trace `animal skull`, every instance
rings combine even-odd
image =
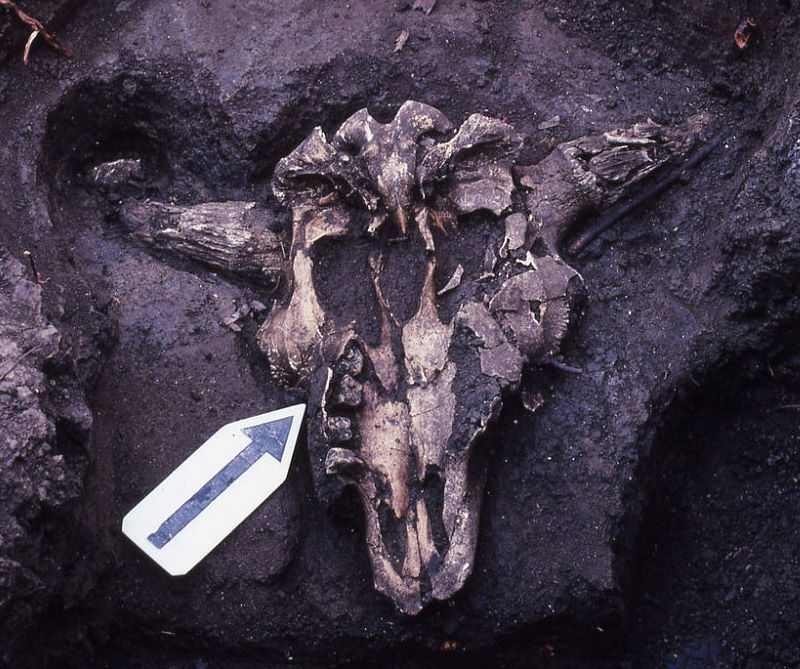
[[[273,185],[278,198],[292,210],[293,225],[286,300],[259,330],[258,341],[279,384],[308,393],[310,453],[318,495],[327,502],[349,484],[359,492],[365,512],[367,541],[376,587],[406,613],[416,613],[431,599],[446,599],[459,590],[472,569],[485,471],[477,442],[500,410],[503,396],[519,387],[522,367],[528,362],[553,360],[565,335],[583,287],[581,277],[558,256],[561,239],[583,212],[612,204],[644,177],[690,150],[708,119],[694,116],[684,129],[668,129],[652,122],[563,142],[535,166],[513,165],[521,140],[508,124],[475,113],[456,130],[440,111],[418,102],[405,102],[389,124],[378,123],[365,109],[348,118],[330,142],[319,127],[276,167]],[[219,202],[182,206],[151,201],[126,201],[117,213],[120,224],[148,246],[185,256],[223,273],[274,287],[285,270],[283,240],[273,230],[271,214],[252,202]]]
[[[329,142],[320,127],[277,166],[273,184],[277,197],[292,210],[291,295],[263,326],[257,337],[275,378],[285,386],[309,389],[309,444],[319,489],[331,493],[329,478],[354,486],[364,505],[367,541],[376,588],[391,598],[402,612],[416,614],[431,599],[446,600],[461,588],[473,566],[485,468],[470,466],[475,444],[501,409],[503,393],[517,389],[525,362],[556,356],[581,290],[582,278],[543,243],[533,253],[535,232],[517,203],[511,168],[522,141],[508,124],[479,114],[471,115],[456,131],[441,111],[409,100],[388,124],[379,123],[364,108],[347,119]]]

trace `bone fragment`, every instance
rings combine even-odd
[[[438,377],[430,385],[409,387],[407,395],[410,418],[410,439],[417,456],[417,472],[424,473],[428,465],[434,465],[439,471],[444,468],[444,451],[452,431],[456,404],[456,398],[452,388],[456,370],[454,364],[448,363]]]
[[[374,120],[366,109],[360,110],[343,123],[332,142],[337,149],[355,148],[360,152],[359,161],[370,178],[369,190],[375,190],[402,234],[406,233],[408,218],[412,211],[413,199],[412,193],[415,185],[416,151],[417,140],[425,133],[434,132],[444,133],[453,126],[439,110],[419,102],[407,101],[400,108],[390,124],[382,124]]]
[[[367,544],[370,548],[369,555],[372,567],[374,584],[377,590],[393,600],[399,609],[407,614],[413,615],[418,613],[422,608],[423,604],[418,581],[413,578],[403,578],[394,567],[382,538],[377,511],[377,500],[374,485],[370,481],[366,481],[357,487],[365,510],[366,540]]]
[[[666,128],[651,121],[636,124],[630,128],[580,138],[559,144],[545,159],[536,165],[514,167],[514,173],[520,185],[529,190],[526,198],[533,218],[534,228],[553,254],[558,253],[558,245],[569,228],[583,212],[612,204],[631,191],[631,187],[669,161],[687,155],[706,121],[703,117],[694,117],[681,129]]]
[[[521,213],[515,213],[505,217],[505,236],[500,253],[502,255],[508,255],[508,253],[515,251],[524,247],[526,243],[526,236],[528,223],[526,217]]]
[[[214,202],[188,206],[178,206],[155,202],[133,202],[124,203],[119,213],[120,223],[153,248],[165,250],[198,262],[227,274],[265,280],[273,285],[286,270],[280,236],[269,228],[274,222],[274,215],[254,203],[238,201]]]
[[[417,312],[403,329],[402,338],[405,355],[405,362],[412,384],[426,385],[443,369],[447,359],[447,353],[452,335],[452,325],[444,325],[439,318],[433,277],[435,264],[429,261],[425,282]]]
[[[460,263],[456,268],[445,286],[438,291],[437,295],[441,296],[453,290],[459,286],[464,272],[463,266]]]
[[[556,354],[568,330],[571,317],[580,298],[583,290],[583,280],[579,273],[557,257],[545,256],[536,259],[537,273],[542,282],[547,298],[544,303],[540,320],[543,332],[543,348],[538,355],[548,358]]]
[[[439,559],[439,554],[435,546],[429,518],[426,505],[423,499],[418,499],[416,504],[417,520],[416,528],[419,541],[420,557],[424,564],[430,564],[433,559]]]
[[[333,192],[356,195],[360,197],[364,206],[370,211],[375,212],[378,206],[378,197],[376,191],[365,180],[358,163],[346,152],[339,151],[329,143],[322,129],[317,127],[301,145],[276,165],[273,180],[273,189],[277,198],[286,205],[292,206],[303,200],[318,202],[320,198],[325,198]]]
[[[407,485],[410,461],[407,447],[410,421],[408,407],[405,403],[385,400],[378,396],[370,383],[364,383],[364,408],[359,417],[359,426],[361,434],[361,451],[363,459],[370,464],[371,469],[388,483],[388,493],[385,501],[392,509],[397,518],[402,518],[408,506],[409,492]]]
[[[544,403],[544,399],[541,393],[533,393],[527,390],[523,390],[520,395],[522,403],[525,409],[531,413],[533,413],[539,409]]]
[[[547,296],[538,273],[529,271],[514,276],[505,282],[500,290],[489,303],[489,311],[498,319],[504,331],[510,334],[510,338],[520,352],[528,358],[532,358],[538,355],[544,344],[544,339],[541,325],[542,311],[547,308]]]
[[[101,189],[111,190],[126,186],[130,182],[143,180],[144,174],[142,167],[142,161],[139,159],[127,158],[122,158],[102,163],[95,166],[90,170],[88,175],[91,183]]]
[[[464,451],[460,457],[455,458],[448,468],[448,476],[445,481],[443,519],[446,531],[450,539],[447,551],[437,572],[431,575],[432,595],[438,599],[444,599],[460,589],[472,570],[478,534],[478,524],[485,473],[470,484],[467,477],[468,467],[468,451]]]
[[[382,317],[381,341],[376,346],[366,346],[367,352],[372,362],[377,379],[384,390],[392,393],[400,381],[400,373],[401,367],[392,350],[391,341],[392,324],[389,315],[383,310]]]
[[[415,579],[419,578],[421,564],[419,540],[416,525],[416,511],[413,506],[407,513],[406,518],[406,540],[405,557],[402,569],[403,578],[408,578]]]
[[[313,264],[305,252],[297,251],[293,261],[293,296],[289,305],[276,310],[260,329],[257,338],[259,348],[267,354],[273,376],[283,385],[304,385],[307,381],[315,363],[322,337],[321,328],[324,322],[324,314],[313,288],[312,270]]]
[[[557,126],[561,124],[561,119],[559,115],[555,115],[544,121],[540,122],[536,127],[540,130],[545,130],[550,129]]]
[[[511,195],[514,189],[513,179],[509,170],[502,166],[492,165],[470,172],[462,170],[460,174],[461,179],[453,184],[447,192],[447,197],[455,206],[458,213],[464,214],[483,209],[490,211],[498,217],[511,207]]]
[[[507,341],[497,322],[482,304],[470,302],[463,305],[455,318],[458,323],[470,329],[481,341],[482,345],[479,349],[481,371],[488,376],[493,376],[508,383],[514,384],[518,382],[520,377],[524,360],[519,351]]]
[[[511,193],[515,190],[510,167],[523,142],[510,125],[501,121],[478,114],[473,114],[465,121],[451,140],[436,145],[424,156],[417,170],[417,179],[424,194],[430,192],[434,183],[443,180],[448,174],[450,179],[444,182],[444,196],[454,204],[458,212],[464,214],[483,209],[488,210],[498,216],[511,206]]]

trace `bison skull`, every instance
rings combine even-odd
[[[278,198],[292,210],[293,223],[287,298],[260,329],[258,339],[278,383],[309,393],[309,446],[317,492],[328,501],[346,484],[354,486],[364,503],[368,547],[376,584],[403,612],[416,613],[430,600],[447,598],[460,589],[472,568],[485,470],[477,443],[501,407],[502,396],[517,389],[525,362],[553,360],[569,325],[582,285],[580,276],[559,258],[557,250],[563,234],[584,211],[608,206],[665,163],[688,152],[707,119],[696,117],[682,130],[667,129],[651,121],[562,143],[535,166],[512,165],[522,141],[508,124],[473,114],[456,131],[444,115],[428,105],[407,101],[389,124],[379,123],[364,109],[347,119],[330,142],[319,128],[275,168],[274,188]],[[120,208],[119,221],[148,245],[184,255],[222,272],[273,286],[284,269],[282,238],[271,230],[269,212],[249,202],[208,203],[188,206],[133,201]]]
[[[472,570],[486,468],[470,464],[474,445],[500,410],[504,392],[517,389],[525,362],[555,355],[565,334],[581,283],[579,275],[542,244],[535,254],[526,214],[516,211],[511,166],[522,141],[508,124],[475,113],[455,131],[444,114],[425,104],[407,101],[388,125],[378,122],[364,109],[349,117],[330,141],[319,127],[277,166],[273,182],[277,197],[292,209],[291,295],[262,328],[258,340],[276,379],[285,386],[309,389],[309,443],[319,489],[330,495],[330,479],[355,486],[364,506],[368,547],[376,588],[390,597],[402,612],[417,613],[430,599],[446,599],[459,590]]]

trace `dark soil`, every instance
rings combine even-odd
[[[799,2],[684,0],[678,2],[439,0],[429,16],[403,1],[139,2],[28,0],[21,8],[52,25],[75,58],[67,59],[36,40],[28,68],[20,63],[28,32],[0,8],[0,245],[28,271],[27,287],[40,275],[44,318],[60,332],[59,350],[33,351],[25,362],[44,373],[36,409],[52,423],[42,449],[18,456],[9,436],[0,441],[2,492],[0,536],[0,663],[12,666],[273,666],[368,665],[761,667],[800,666],[800,539],[795,521],[800,503],[800,292],[800,99]],[[475,566],[462,592],[414,617],[402,616],[373,587],[358,501],[348,493],[327,506],[315,495],[308,452],[302,435],[287,483],[188,576],[171,579],[120,534],[123,515],[221,424],[295,402],[277,387],[253,341],[256,319],[237,334],[219,324],[249,299],[271,305],[281,291],[223,277],[193,262],[150,250],[118,223],[119,202],[132,198],[191,204],[215,200],[257,200],[286,220],[269,187],[273,167],[318,125],[329,131],[362,106],[386,121],[406,98],[433,104],[457,124],[476,111],[506,119],[526,138],[522,163],[536,162],[558,142],[647,119],[675,124],[702,112],[725,141],[688,178],[632,214],[572,262],[586,280],[588,295],[582,320],[564,350],[564,359],[583,374],[536,366],[527,371],[522,390],[546,401],[534,415],[512,397],[479,454],[490,461]],[[121,158],[141,160],[142,176],[134,186],[100,191],[88,179],[93,166]],[[61,454],[71,491],[43,502],[25,481]],[[736,49],[733,33],[747,15],[759,23],[747,49]],[[0,403],[27,396],[9,378],[0,378]],[[398,54],[394,42],[405,28],[411,36]],[[46,326],[20,317],[20,332]],[[22,429],[12,414],[3,434]],[[4,294],[23,282],[3,278]],[[339,249],[340,265],[358,260]],[[88,406],[91,428],[79,418]]]
[[[738,360],[715,373],[704,388],[690,394],[682,405],[671,410],[656,439],[650,467],[657,474],[651,479],[637,574],[638,586],[631,610],[640,634],[650,642],[653,661],[662,656],[667,666],[692,666],[689,661],[694,656],[725,666],[744,656],[755,666],[793,666],[800,662],[796,616],[798,608],[797,571],[799,538],[793,518],[800,493],[800,470],[797,457],[800,441],[797,330],[785,332],[787,344],[771,354]],[[713,602],[713,616],[708,614],[709,602]]]

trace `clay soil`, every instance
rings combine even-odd
[[[47,446],[69,474],[57,498],[29,492],[22,480],[41,465],[32,452],[2,470],[0,542],[0,664],[11,666],[539,666],[800,667],[800,242],[800,5],[797,1],[439,0],[427,15],[407,0],[178,1],[28,0],[20,8],[46,22],[75,56],[68,59],[36,40],[27,67],[21,63],[28,31],[0,6],[0,248],[24,265],[30,286],[40,278],[43,315],[62,335],[59,353],[27,359],[44,373],[41,410],[54,426]],[[373,589],[359,505],[353,494],[322,502],[316,491],[302,434],[287,483],[188,576],[172,580],[119,532],[122,516],[221,424],[298,401],[275,385],[253,339],[263,313],[245,316],[239,333],[220,324],[245,303],[280,300],[282,288],[219,275],[189,260],[151,250],[119,223],[119,203],[131,198],[185,204],[235,199],[257,201],[274,212],[277,230],[288,235],[287,218],[269,188],[273,166],[319,125],[328,132],[362,106],[385,122],[407,98],[435,105],[457,124],[476,111],[507,120],[526,138],[521,163],[539,161],[559,142],[648,119],[673,125],[703,113],[721,145],[687,178],[636,210],[570,262],[586,279],[587,303],[563,353],[580,374],[535,366],[526,372],[523,391],[546,400],[534,414],[512,396],[482,450],[488,472],[474,572],[460,593],[409,618]],[[116,189],[98,189],[88,176],[98,164],[122,158],[140,160],[141,175]],[[735,46],[734,31],[748,15],[757,23],[745,50]],[[25,393],[0,383],[0,402]],[[87,406],[91,423],[74,417]]]

